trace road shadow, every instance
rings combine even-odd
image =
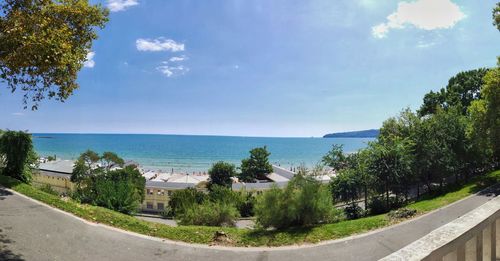
[[[9,196],[13,195],[13,193],[9,191],[8,191],[5,189],[0,187],[0,200],[4,200],[7,196]]]
[[[9,249],[9,245],[15,242],[7,238],[7,236],[3,233],[3,229],[0,228],[0,260],[9,261],[25,261],[20,254],[16,254],[11,250]]]

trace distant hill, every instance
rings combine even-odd
[[[369,130],[356,131],[333,133],[324,135],[323,138],[375,138],[379,135],[379,130],[377,129],[371,129]]]

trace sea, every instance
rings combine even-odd
[[[107,151],[113,151],[126,160],[131,160],[137,162],[145,169],[154,170],[173,171],[177,173],[204,172],[208,170],[212,164],[218,161],[225,161],[239,166],[242,159],[249,156],[249,152],[252,148],[266,146],[270,154],[270,163],[287,168],[293,168],[301,166],[314,167],[330,149],[333,144],[342,144],[346,153],[353,152],[365,147],[374,138],[291,138],[261,137],[211,136],[185,135],[128,134],[70,134],[36,133],[33,136],[34,146],[39,156],[55,155],[59,159],[74,160],[83,152],[88,149],[101,153]]]

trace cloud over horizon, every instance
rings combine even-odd
[[[416,28],[424,30],[447,29],[451,28],[458,22],[466,17],[458,5],[449,0],[419,0],[412,2],[400,2],[396,11],[386,17],[387,21],[372,27],[372,35],[376,38],[385,38],[391,29],[404,29],[407,25],[411,25]]]
[[[130,7],[135,6],[139,4],[137,0],[108,0],[107,2],[107,6],[110,10],[112,12],[116,12],[123,11],[129,8]]]
[[[166,51],[177,52],[186,50],[185,49],[185,45],[182,43],[178,43],[171,39],[167,39],[163,37],[158,37],[160,38],[152,39],[146,39],[140,38],[136,40],[136,46],[137,50],[142,51],[152,51],[150,52]]]

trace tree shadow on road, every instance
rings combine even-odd
[[[18,254],[16,254],[9,249],[9,244],[11,244],[15,242],[7,238],[4,234],[2,229],[0,227],[0,260],[9,261],[22,261],[26,260],[22,258],[22,255]]]
[[[7,196],[13,195],[13,193],[2,188],[0,188],[0,200],[4,200]]]

